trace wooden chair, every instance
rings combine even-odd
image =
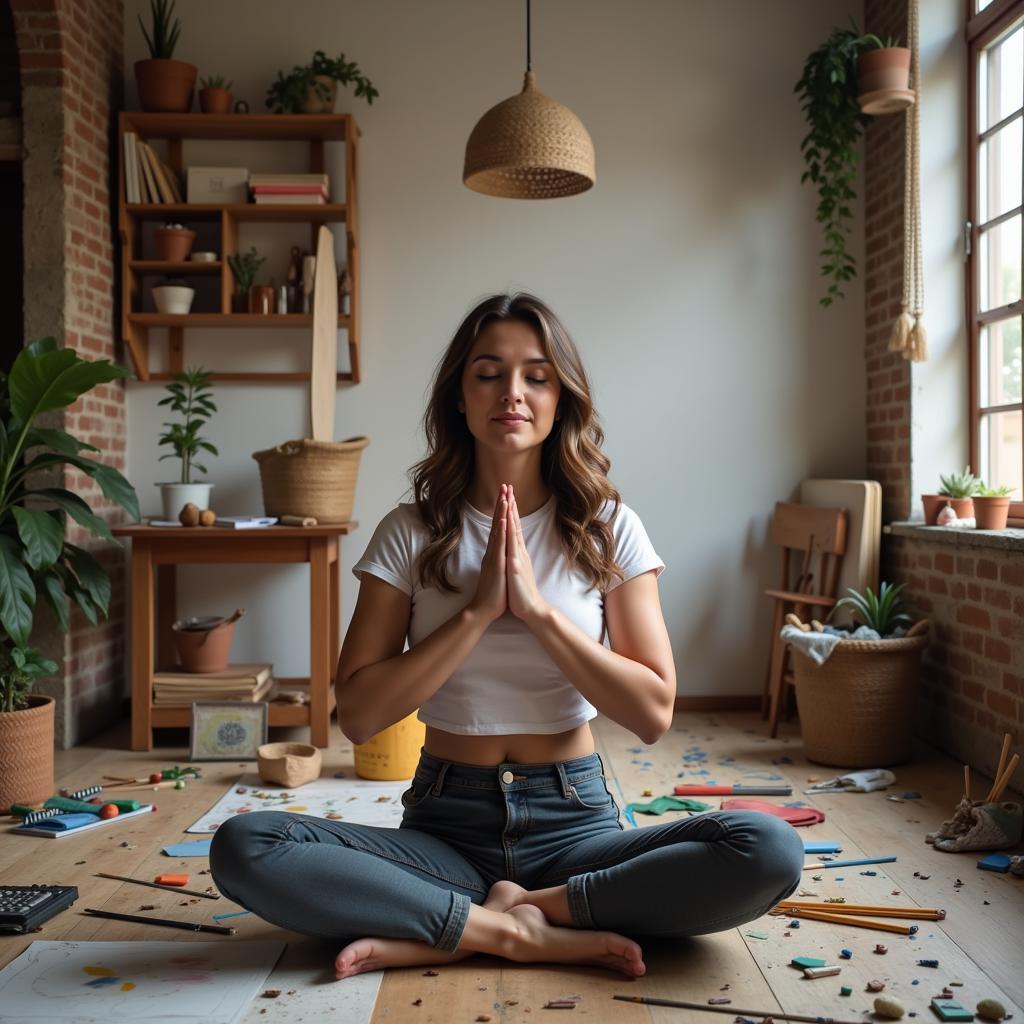
[[[775,506],[772,523],[772,542],[782,549],[782,569],[780,587],[764,591],[774,602],[769,663],[762,700],[762,718],[769,717],[771,738],[777,736],[780,707],[789,696],[793,678],[789,665],[788,645],[779,637],[787,613],[793,612],[807,622],[816,609],[823,619],[836,603],[838,583],[846,546],[847,510],[840,508],[827,508],[779,502]]]

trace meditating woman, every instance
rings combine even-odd
[[[278,926],[344,943],[334,962],[337,978],[390,966],[447,963],[480,951],[514,960],[600,964],[637,977],[645,971],[639,940],[646,936],[688,936],[727,929],[756,918],[795,891],[804,861],[802,842],[789,824],[761,812],[711,812],[625,831],[588,723],[600,712],[651,745],[670,728],[677,685],[671,648],[659,601],[657,578],[664,568],[639,518],[605,476],[610,465],[579,353],[564,326],[544,302],[523,293],[488,297],[465,318],[440,362],[425,419],[428,454],[412,470],[415,499],[384,516],[353,571],[362,583],[336,676],[338,719],[345,736],[359,744],[418,709],[427,734],[398,828],[382,828],[273,810],[228,819],[214,835],[210,864],[220,892]],[[651,478],[672,471],[663,440],[651,436]]]

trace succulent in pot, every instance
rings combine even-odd
[[[188,260],[196,235],[195,231],[184,227],[181,223],[168,222],[155,230],[154,239],[157,252],[157,258],[162,261],[173,262],[184,262]]]
[[[150,0],[151,28],[149,32],[139,15],[138,20],[151,55],[150,59],[135,62],[134,69],[140,105],[144,111],[185,113],[191,109],[197,70],[194,64],[172,58],[182,29],[180,20],[174,17],[175,0]]]
[[[977,529],[1000,530],[1006,529],[1013,489],[1005,485],[990,487],[980,481],[973,498],[974,510]]]
[[[260,256],[255,246],[251,246],[247,252],[228,255],[227,260],[235,280],[236,288],[233,298],[233,312],[248,312],[249,293],[254,283],[259,269],[267,258]]]
[[[961,472],[956,472],[940,477],[940,488],[937,494],[928,494],[922,495],[925,525],[937,525],[939,513],[948,505],[959,520],[974,516],[974,504],[972,499],[980,483],[979,479],[972,474],[969,465]]]
[[[200,79],[199,102],[201,111],[205,113],[218,114],[230,113],[233,98],[231,91],[234,81],[227,80],[221,75],[205,76]]]

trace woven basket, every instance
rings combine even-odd
[[[11,712],[0,712],[0,813],[8,813],[12,804],[39,805],[46,799],[54,795],[54,727],[55,701],[53,697],[29,695],[27,708]]]
[[[807,759],[823,765],[858,768],[881,767],[905,762],[911,758],[911,745],[918,689],[921,652],[927,644],[927,635],[876,641],[842,640],[822,666],[792,647],[796,698]]]
[[[259,465],[265,515],[279,517],[286,515],[315,518],[321,524],[347,523],[352,516],[359,465],[362,451],[369,443],[368,437],[358,436],[339,442],[323,442],[307,439],[290,441],[271,449],[256,452],[252,456]]]

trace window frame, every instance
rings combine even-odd
[[[966,0],[967,14],[965,35],[967,44],[967,217],[969,250],[966,261],[966,323],[968,336],[969,432],[970,465],[981,469],[980,435],[981,419],[980,386],[981,329],[991,322],[1001,322],[1024,314],[1024,294],[1015,302],[999,309],[1004,313],[1013,308],[1016,314],[994,317],[989,313],[980,313],[979,297],[981,249],[978,170],[980,155],[978,116],[978,93],[979,63],[982,50],[1024,15],[1024,0],[995,0],[980,12],[974,13],[976,0]],[[1010,526],[1024,526],[1024,493],[1021,500],[1010,501]],[[1024,462],[1024,444],[1021,457]]]

